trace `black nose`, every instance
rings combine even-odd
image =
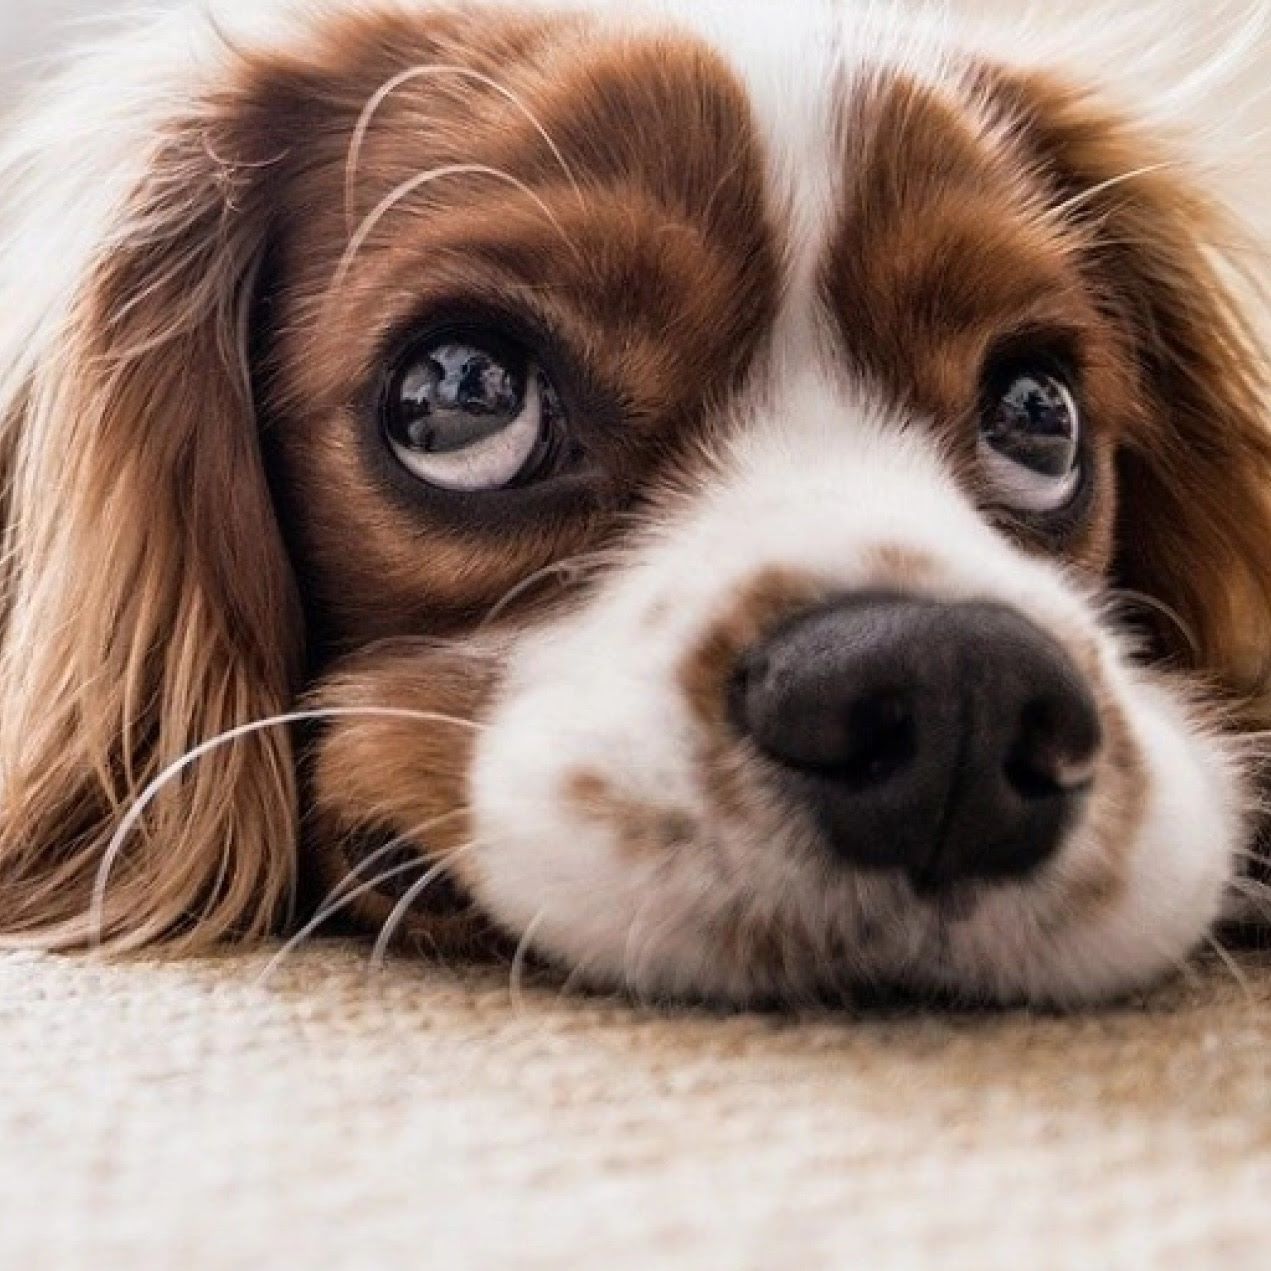
[[[1101,741],[1098,711],[1087,682],[1057,643],[1019,613],[1002,605],[978,602],[949,604],[888,594],[860,595],[805,614],[745,656],[734,684],[734,717],[765,753],[784,767],[798,793],[808,802],[834,851],[860,866],[905,871],[920,892],[939,891],[960,880],[1025,876],[1054,852],[1088,788]]]

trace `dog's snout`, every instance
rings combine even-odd
[[[1101,739],[1098,710],[1088,683],[1056,641],[1015,610],[987,602],[947,603],[888,594],[854,596],[803,615],[748,652],[737,671],[733,702],[735,719],[767,756],[779,762],[838,854],[860,866],[905,871],[920,892],[937,892],[961,880],[1024,876],[1054,853],[1091,781]]]

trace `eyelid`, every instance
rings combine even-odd
[[[1022,369],[1045,370],[1063,380],[1080,407],[1081,389],[1086,369],[1086,358],[1080,332],[1072,328],[1044,327],[1025,327],[1003,334],[989,346],[983,358],[980,380],[984,394],[990,392],[994,385]]]

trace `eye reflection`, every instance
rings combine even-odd
[[[559,397],[552,383],[525,348],[495,331],[475,328],[441,333],[414,346],[392,373],[381,409],[383,434],[398,461],[418,479],[440,488],[469,492],[504,488],[535,473],[552,449],[552,436],[563,420]]]
[[[1070,502],[1080,483],[1080,417],[1071,389],[1059,375],[1047,369],[1018,367],[1006,374],[996,376],[986,397],[979,438],[981,466],[998,504],[1022,512],[1043,513],[1059,511]]]

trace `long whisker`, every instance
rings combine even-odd
[[[410,886],[394,907],[382,927],[371,954],[370,964],[373,970],[382,970],[389,949],[397,931],[412,907],[427,888],[448,872],[453,866],[455,861],[476,849],[478,843],[471,843],[448,852],[431,866],[423,876]]]
[[[466,813],[466,809],[456,808],[412,827],[391,839],[373,852],[346,873],[331,890],[310,920],[286,943],[271,966],[275,968],[278,963],[329,920],[365,894],[367,889],[357,888],[350,892],[360,875],[385,857],[420,835],[437,826]],[[415,869],[427,868],[428,858],[416,857],[377,876],[371,882],[371,890],[394,878]]]
[[[547,915],[547,908],[541,908],[526,927],[517,944],[509,971],[509,996],[516,1015],[523,1015],[525,1010],[524,987],[524,977],[529,951],[535,935]]]
[[[549,206],[528,184],[502,170],[483,164],[464,163],[447,165],[418,173],[404,181],[387,194],[364,219],[352,237],[338,265],[327,293],[331,295],[343,285],[354,260],[383,218],[401,202],[436,181],[457,176],[486,176],[510,185],[532,201],[557,231],[565,244],[577,258],[578,250]]]
[[[155,799],[174,780],[206,756],[240,740],[276,728],[343,718],[398,719],[429,723],[442,723],[477,730],[481,727],[473,721],[439,713],[388,707],[331,707],[294,711],[246,723],[227,730],[199,744],[159,772],[142,791],[120,822],[106,848],[96,874],[89,911],[89,927],[92,934],[91,948],[100,948],[104,938],[106,897],[110,876],[126,843]]]
[[[400,833],[369,854],[343,876],[329,892],[323,903],[328,905],[339,900],[344,891],[356,882],[359,876],[379,861],[423,834],[446,822],[466,814],[466,808],[458,807]]]
[[[285,942],[270,960],[257,978],[257,986],[265,984],[289,956],[332,917],[351,906],[356,900],[380,887],[386,882],[428,865],[425,859],[414,859],[395,866],[358,886],[339,899],[326,905],[297,932]]]
[[[588,571],[598,568],[612,559],[613,553],[602,551],[580,554],[552,563],[534,572],[511,587],[487,612],[476,630],[483,631],[495,622],[518,600],[542,582],[557,575],[565,575],[565,585],[571,585],[581,581]]]
[[[1108,191],[1143,177],[1163,171],[1168,171],[1178,166],[1177,161],[1161,161],[1118,174],[1089,188],[1082,191],[1053,208],[1048,214],[1051,218],[1062,220]]]
[[[350,235],[353,229],[354,188],[362,150],[377,112],[392,95],[407,84],[420,79],[448,75],[478,83],[503,97],[521,113],[543,140],[569,182],[580,204],[584,202],[580,186],[574,173],[557,144],[539,120],[518,96],[494,79],[474,69],[456,65],[424,65],[406,69],[386,81],[368,101],[362,111],[352,136],[345,170],[345,211]]]
[[[577,991],[579,987],[592,972],[594,962],[589,959],[579,959],[564,978],[558,987],[557,1000],[563,1000],[568,998]]]
[[[1255,995],[1248,979],[1236,960],[1215,933],[1208,933],[1206,937],[1206,944],[1216,955],[1223,964],[1243,996],[1249,1004],[1254,1004]]]

